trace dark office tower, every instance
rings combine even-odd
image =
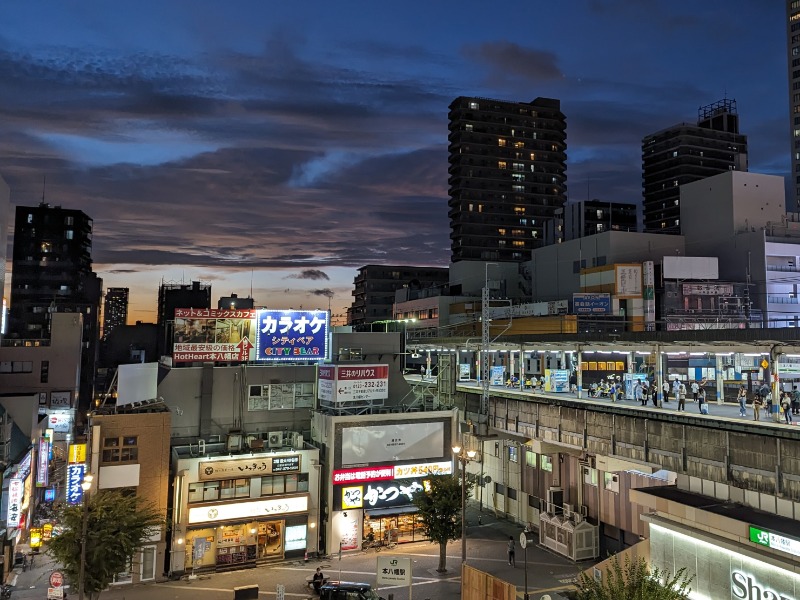
[[[195,281],[190,284],[161,282],[158,294],[158,307],[157,322],[159,334],[158,347],[159,356],[170,355],[172,350],[172,335],[176,308],[197,308],[206,309],[211,308],[211,285]]]
[[[790,188],[787,203],[787,211],[791,212],[800,210],[800,0],[786,0],[787,14],[787,40],[789,96],[791,152],[791,167]]]
[[[725,99],[699,108],[697,125],[682,123],[645,137],[642,142],[643,182],[643,210],[644,232],[649,233],[661,233],[680,234],[680,186],[731,170],[748,171],[747,136],[739,133],[739,121],[735,100]]]
[[[544,245],[544,225],[566,201],[566,120],[557,99],[539,98],[529,103],[500,101],[482,98],[459,97],[449,106],[449,214],[451,226],[451,262],[478,260],[521,262],[529,260],[532,249]]]
[[[83,317],[83,339],[79,407],[88,408],[92,400],[99,334],[99,317],[103,283],[92,270],[91,245],[93,221],[85,213],[43,203],[35,207],[16,207],[13,247],[9,329],[8,338],[23,340],[50,339],[50,315],[54,312],[80,312]]]
[[[219,297],[217,305],[217,309],[241,310],[254,308],[254,299],[250,297],[241,298],[236,294],[234,293],[227,297]]]
[[[127,324],[129,297],[129,288],[108,288],[106,292],[104,303],[103,324],[103,340],[106,340],[115,327]]]

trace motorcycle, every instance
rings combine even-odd
[[[0,599],[6,600],[11,598],[12,588],[9,584],[3,584],[0,588]]]

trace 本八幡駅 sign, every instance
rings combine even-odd
[[[280,361],[287,362],[310,361],[322,361],[327,359],[328,345],[329,315],[327,311],[265,310],[258,310],[256,320],[257,335],[256,340],[256,361]]]
[[[788,553],[795,556],[800,556],[800,540],[792,538],[750,525],[749,530],[749,538],[751,542]]]

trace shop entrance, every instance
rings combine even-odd
[[[399,509],[375,510],[365,514],[362,538],[367,540],[371,531],[375,540],[382,540],[400,543],[424,540],[428,539],[424,532],[415,507],[404,507]]]

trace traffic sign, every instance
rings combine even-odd
[[[766,359],[762,359],[760,365],[762,369],[766,369],[769,367],[769,363]]]
[[[64,591],[63,587],[49,587],[48,589],[47,596],[48,600],[60,600],[64,598]]]
[[[50,575],[49,579],[50,587],[59,588],[63,586],[64,581],[63,574],[58,571],[53,571]]]
[[[535,533],[528,531],[523,531],[520,535],[520,545],[524,550],[529,545],[533,546],[535,543]]]

